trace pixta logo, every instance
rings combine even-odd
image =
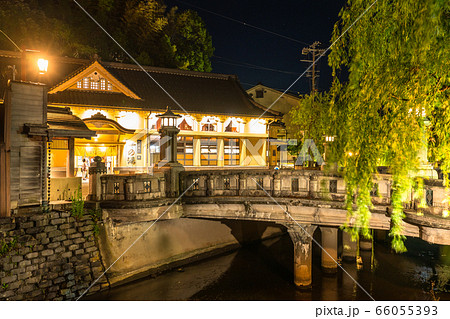
[[[319,165],[323,165],[324,161],[317,147],[312,139],[306,139],[298,155],[297,162],[296,160],[296,165],[302,165],[307,161],[311,161],[313,160],[309,153],[309,149],[313,153],[314,159]]]

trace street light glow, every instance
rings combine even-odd
[[[37,63],[39,71],[39,74],[45,74],[47,72],[48,68],[48,60],[41,58],[39,59],[38,59]]]

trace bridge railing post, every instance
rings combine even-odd
[[[101,198],[102,200],[106,200],[107,196],[107,182],[106,178],[101,178]]]
[[[135,185],[135,176],[124,179],[126,180],[125,181],[125,200],[132,200],[134,199]]]
[[[272,179],[273,187],[272,195],[275,196],[280,196],[281,194],[281,179],[278,173],[276,171],[273,175]]]
[[[239,196],[243,196],[247,188],[247,178],[246,174],[242,174],[244,173],[240,174],[239,175],[239,185],[238,194]]]
[[[166,197],[166,184],[165,177],[163,176],[159,178],[159,189],[158,189],[161,194],[161,197]]]
[[[207,174],[206,177],[206,190],[205,192],[206,196],[214,196],[214,175],[212,174]]]
[[[318,196],[318,176],[314,175],[316,174],[311,174],[313,175],[310,175],[309,186],[309,193],[310,197],[315,198],[319,197]]]

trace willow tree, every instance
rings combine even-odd
[[[300,96],[299,102],[285,115],[284,120],[287,125],[288,130],[299,143],[295,145],[288,146],[288,150],[294,155],[297,155],[306,139],[310,139],[313,140],[319,151],[323,154],[323,140],[328,130],[328,125],[329,121],[328,116],[328,112],[330,100],[330,96],[325,93],[316,93],[314,94]]]
[[[330,121],[329,130],[337,137],[333,152],[344,168],[344,177],[347,184],[347,202],[348,216],[354,223],[351,230],[355,236],[362,235],[369,238],[369,228],[371,201],[372,177],[381,161],[391,169],[393,179],[391,201],[392,205],[391,226],[392,247],[398,252],[405,251],[402,233],[403,203],[414,182],[414,172],[419,166],[418,153],[425,146],[423,140],[428,141],[429,157],[433,162],[439,162],[445,177],[445,186],[449,185],[446,173],[450,173],[450,109],[449,104],[450,40],[450,2],[446,0],[378,0],[364,15],[364,12],[375,0],[350,0],[340,13],[340,18],[334,28],[329,63],[333,70],[334,80],[331,92],[333,99],[329,109]]]

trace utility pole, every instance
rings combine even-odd
[[[316,69],[316,59],[325,52],[325,49],[320,49],[317,47],[321,44],[318,40],[308,47],[303,48],[302,50],[302,54],[305,55],[311,55],[311,59],[307,60],[300,60],[303,62],[312,63],[312,67],[308,70],[306,76],[311,78],[312,80],[311,91],[311,95],[314,95],[317,90],[317,83],[316,79],[318,79],[320,71]]]

